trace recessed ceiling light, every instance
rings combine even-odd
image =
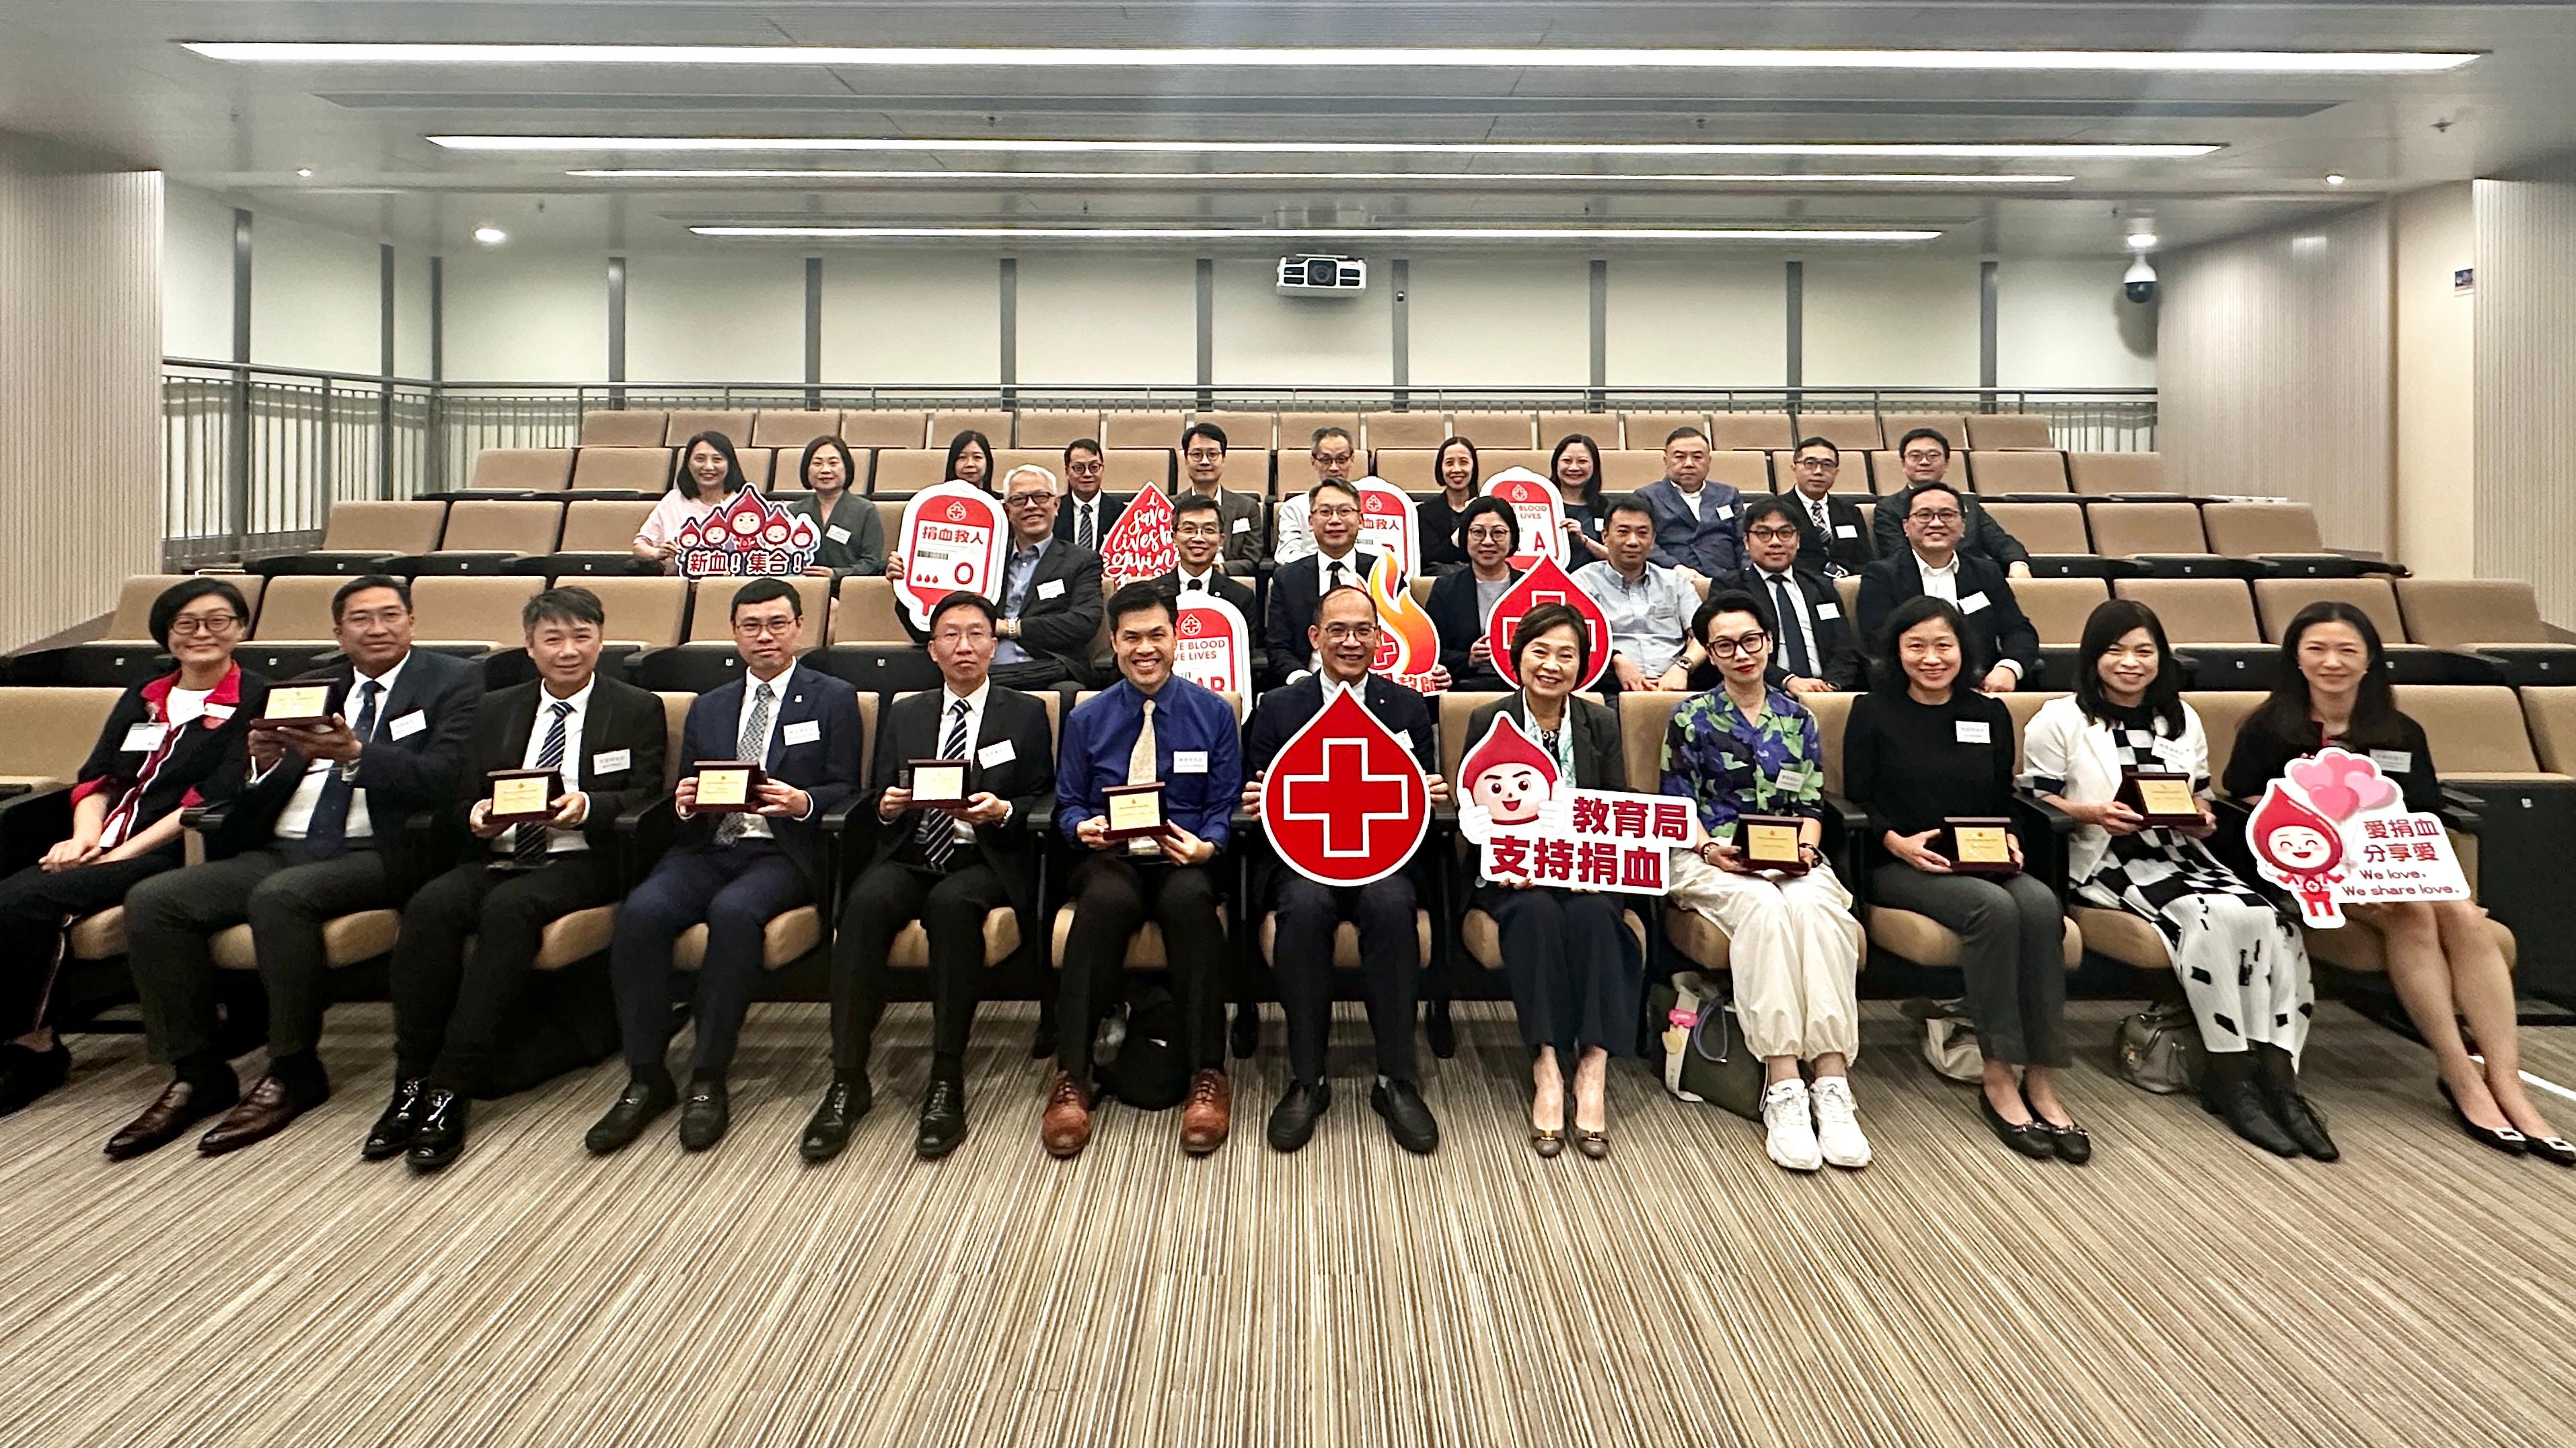
[[[313,168],[307,167],[298,167],[295,172],[296,176],[303,179],[311,179],[315,174]]]
[[[476,243],[488,247],[503,245],[508,239],[507,233],[498,226],[484,224],[474,228],[472,238]]]
[[[1954,143],[1950,142],[1835,142],[1751,143],[1683,142],[1580,143],[1335,141],[1238,141],[872,137],[652,137],[451,134],[426,137],[441,148],[480,152],[868,152],[946,154],[1194,154],[1327,155],[1412,154],[1462,156],[1791,156],[2005,158],[2168,159],[2204,156],[2221,148],[2216,144],[2053,142]]]
[[[2326,184],[2331,187],[2341,187],[2345,185],[2348,179],[2343,173],[2329,173],[2324,179]]]
[[[2127,238],[2127,244],[2132,250],[2145,251],[2155,249],[2160,239],[2154,231],[2141,229],[2131,232]]]
[[[727,238],[870,239],[1220,240],[1313,241],[1598,241],[1929,242],[1944,234],[1938,230],[1737,228],[1338,227],[1324,228],[1191,226],[1145,227],[780,225],[691,225],[693,235]]]
[[[1102,69],[1109,68],[1252,69],[1541,69],[1788,70],[2401,74],[2447,71],[2474,61],[2483,52],[2256,50],[1592,48],[1524,47],[1439,48],[1367,47],[1026,48],[327,42],[180,42],[199,56],[230,61],[336,64],[779,66],[870,68]]]

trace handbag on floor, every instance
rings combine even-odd
[[[2196,1090],[2206,1069],[2205,1050],[2188,1000],[2161,1001],[2123,1019],[2114,1036],[2111,1064],[2112,1075],[2154,1094],[2178,1094]]]
[[[1661,1027],[1649,1033],[1648,1052],[1660,1058],[1660,1074],[1668,1092],[1679,1100],[1712,1103],[1749,1120],[1760,1120],[1760,1100],[1764,1085],[1764,1066],[1745,1044],[1732,1006],[1700,972],[1677,972],[1669,983],[1649,987],[1650,1024]]]
[[[1964,1002],[1916,999],[1905,1002],[1901,1010],[1924,1025],[1923,1058],[1937,1073],[1953,1081],[1975,1084],[1982,1080],[1982,1055],[1978,1048],[1974,1024],[1966,1012]]]

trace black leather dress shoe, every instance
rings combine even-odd
[[[692,1152],[707,1150],[721,1140],[729,1124],[729,1096],[727,1084],[722,1077],[701,1073],[692,1077],[682,1100],[679,1138],[682,1149]]]
[[[390,1103],[373,1125],[362,1146],[362,1159],[370,1161],[386,1160],[404,1152],[418,1130],[426,1110],[427,1086],[422,1078],[398,1079],[394,1086]]]
[[[676,1101],[676,1094],[668,1078],[655,1081],[631,1080],[613,1106],[585,1135],[585,1148],[592,1153],[602,1155],[620,1150],[634,1142],[652,1121],[671,1109]]]
[[[2015,1152],[2029,1158],[2043,1160],[2054,1158],[2057,1154],[2045,1127],[2034,1118],[2031,1122],[2015,1124],[2003,1117],[1985,1092],[1981,1090],[1977,1093],[1982,1116],[2000,1140]]]
[[[967,1136],[966,1096],[962,1080],[935,1077],[930,1083],[922,1104],[915,1146],[917,1158],[924,1160],[938,1160],[952,1153]]]
[[[1437,1123],[1413,1082],[1404,1080],[1387,1080],[1373,1086],[1370,1100],[1371,1108],[1385,1120],[1392,1137],[1404,1150],[1417,1155],[1428,1154],[1437,1147],[1439,1139]]]
[[[294,1118],[329,1099],[327,1086],[310,1096],[291,1088],[276,1075],[265,1076],[199,1140],[199,1151],[206,1156],[223,1155],[262,1141],[284,1129]]]
[[[2219,1087],[2204,1104],[2239,1137],[2278,1156],[2293,1157],[2301,1154],[2300,1144],[2288,1134],[2273,1116],[2258,1090],[2248,1081],[2234,1081]]]
[[[873,1107],[872,1087],[865,1074],[845,1078],[835,1075],[806,1125],[799,1146],[800,1156],[811,1165],[831,1161],[845,1149],[854,1124]]]
[[[2306,1155],[2321,1162],[2332,1162],[2339,1159],[2339,1149],[2329,1135],[2320,1117],[2294,1086],[2273,1085],[2264,1091],[2264,1103],[2271,1114]]]
[[[444,1088],[427,1089],[421,1119],[405,1155],[407,1165],[416,1172],[430,1173],[445,1169],[460,1153],[465,1142],[469,1111],[468,1097],[463,1093]]]
[[[170,1082],[154,1103],[107,1142],[104,1149],[110,1160],[127,1161],[174,1141],[197,1122],[231,1108],[239,1099],[238,1084],[227,1081],[221,1088],[208,1090],[181,1079]]]
[[[1298,1151],[1309,1142],[1321,1117],[1329,1108],[1331,1096],[1328,1082],[1305,1083],[1292,1081],[1269,1115],[1266,1132],[1268,1143],[1274,1150],[1285,1153]]]

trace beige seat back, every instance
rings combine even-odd
[[[2015,580],[2010,584],[2015,601],[2030,620],[2043,645],[2075,645],[2080,641],[2083,627],[2092,612],[2110,597],[2104,580],[2088,578],[2035,578]]]
[[[1623,414],[1623,435],[1618,445],[1630,450],[1652,452],[1659,458],[1671,433],[1685,427],[1696,429],[1705,434],[1710,430],[1710,415],[1703,411],[1631,411]],[[1611,439],[1594,435],[1606,450],[1613,446]]]
[[[2092,543],[2086,528],[2085,510],[2076,504],[1984,502],[1979,505],[1995,522],[2032,554],[2085,555],[2092,553]]]
[[[584,446],[575,455],[572,482],[573,489],[611,489],[656,492],[667,490],[673,477],[674,451],[664,447],[620,447]]]
[[[2530,644],[2554,641],[2538,610],[2533,584],[2522,580],[2400,578],[2394,585],[2409,640],[2438,647],[2456,647],[2474,644]]]
[[[731,601],[739,590],[757,580],[709,579],[696,584],[688,642],[731,642]],[[800,576],[785,580],[799,597],[803,627],[800,654],[825,645],[828,637],[831,578]]]
[[[486,449],[477,454],[470,488],[522,491],[556,491],[568,488],[575,450],[568,448],[544,449]]]
[[[2293,578],[2256,579],[2252,584],[2257,611],[2269,641],[2280,641],[2299,610],[2319,601],[2339,601],[2352,604],[2367,616],[2385,644],[2409,642],[2394,592],[2386,579],[2373,577],[2344,579]]]
[[[1880,497],[1904,492],[1908,484],[1900,453],[1893,448],[1846,453],[1842,485],[1848,487],[1858,481],[1850,475],[1855,458],[1866,457],[1872,489]],[[1958,488],[1974,492],[1974,484],[1961,452],[1955,450],[1950,454],[1942,475],[1942,480]]]
[[[1011,446],[1014,419],[1010,412],[998,410],[944,410],[932,414],[929,419],[928,446],[944,456],[958,435],[970,431],[982,433],[996,451]]]
[[[1105,413],[1102,419],[1100,439],[1109,448],[1144,448],[1175,449],[1187,422],[1187,415],[1179,410],[1120,410]]]
[[[1469,720],[1477,708],[1507,695],[1499,692],[1476,692],[1454,691],[1437,696],[1442,778],[1457,781],[1460,759],[1471,741],[1466,736]]]
[[[261,599],[259,618],[251,636],[258,641],[328,641],[335,637],[330,602],[338,589],[350,580],[345,577],[309,575],[285,575],[270,579]]]
[[[1606,412],[1560,412],[1542,411],[1537,414],[1537,429],[1534,442],[1541,450],[1552,450],[1557,442],[1570,435],[1581,435],[1591,438],[1597,447],[1605,451],[1623,447],[1620,418],[1615,414]]]
[[[2069,479],[2075,492],[2088,496],[2107,496],[2115,494],[2171,492],[2159,452],[2083,453],[2067,454]]]
[[[839,581],[838,605],[833,614],[832,643],[899,647],[912,641],[899,619],[899,605],[890,578],[852,576]]]
[[[563,552],[623,553],[630,551],[640,530],[656,505],[652,502],[624,500],[575,500],[566,505],[558,549]]]
[[[1018,447],[1060,449],[1078,440],[1102,441],[1102,415],[1098,410],[1034,409],[1018,412],[1011,442]]]
[[[1450,424],[1453,435],[1464,437],[1480,449],[1491,448],[1521,450],[1534,446],[1532,415],[1526,411],[1462,411],[1451,414]]]
[[[1605,492],[1635,491],[1659,480],[1665,475],[1664,453],[1659,449],[1632,448],[1603,450],[1601,475]],[[1544,475],[1547,470],[1537,469]]]
[[[1268,412],[1211,410],[1192,413],[1192,423],[1205,423],[1218,428],[1225,433],[1229,450],[1252,449],[1267,452],[1274,448],[1275,417]],[[1301,436],[1294,440],[1298,451],[1304,451],[1305,437]],[[1174,433],[1174,446],[1179,447],[1179,434]]]
[[[1689,692],[1623,692],[1617,699],[1617,710],[1629,790],[1641,793],[1654,793],[1660,789],[1662,750],[1671,715],[1682,702],[1692,697]]]
[[[1885,443],[1873,443],[1868,446],[1897,450],[1906,434],[1920,428],[1929,428],[1939,433],[1946,441],[1954,454],[1965,452],[1971,447],[1963,415],[1950,413],[1932,414],[1891,413],[1882,415],[1878,422]]]
[[[1711,416],[1708,432],[1712,452],[1743,451],[1766,451],[1794,446],[1797,436],[1792,418],[1787,413],[1753,413],[1719,412]],[[1658,433],[1653,444],[1660,449],[1666,438]],[[1860,419],[1869,422],[1874,433],[1874,420]]]
[[[427,553],[437,547],[446,512],[445,503],[422,501],[342,501],[330,506],[320,547],[324,550],[381,551],[404,555]]]
[[[2224,778],[2239,731],[2268,696],[2261,691],[2229,690],[2225,691],[2190,691],[2183,696],[2201,719],[2208,741],[2210,778],[2215,790]]]
[[[689,581],[678,577],[604,576],[595,578],[567,579],[562,583],[587,588],[599,598],[606,618],[603,636],[606,640],[660,647],[678,643],[689,597]]]
[[[123,691],[117,688],[21,687],[0,690],[0,782],[46,788],[72,783],[96,743]]]
[[[849,410],[842,415],[839,432],[843,440],[854,447],[886,449],[919,449],[925,446],[926,416],[921,410]]]
[[[1350,432],[1355,446],[1360,446],[1361,428],[1356,410],[1338,411],[1299,411],[1278,413],[1274,448],[1285,458],[1302,459],[1311,453],[1314,432],[1324,427],[1338,427]],[[1433,434],[1423,445],[1435,445],[1440,439],[1440,434]]]
[[[2527,687],[2518,691],[2539,766],[2554,773],[2576,775],[2576,687]]]
[[[2265,642],[2247,585],[2243,580],[2219,578],[2141,578],[2117,580],[2113,585],[2114,596],[2139,602],[2156,612],[2170,642],[2178,647],[2191,644],[2252,644]]]
[[[455,503],[449,510],[446,527],[438,546],[441,552],[477,551],[534,554],[554,552],[563,521],[565,505],[559,502],[532,501],[466,500]]]
[[[577,441],[584,447],[659,447],[665,442],[668,414],[660,410],[609,410],[584,413]]]
[[[1450,435],[1449,419],[1443,410],[1434,409],[1427,411],[1377,411],[1363,414],[1359,445],[1366,448],[1435,448]]]
[[[1968,435],[1967,445],[1976,449],[2051,449],[2055,446],[2048,417],[2038,415],[2016,414],[1970,414],[1965,420]]]
[[[669,415],[664,442],[674,448],[679,448],[695,435],[707,432],[717,432],[738,449],[751,443],[755,425],[755,413],[750,410],[727,409],[723,410],[673,410]]]
[[[542,589],[545,580],[535,576],[458,576],[424,575],[413,582],[414,634],[422,642],[484,642],[497,648],[518,647],[525,639],[520,613],[529,599]]]
[[[2467,685],[2400,685],[2395,690],[2397,707],[2421,726],[2441,777],[2446,780],[2468,777],[2523,777],[2545,773],[2533,748],[2523,708],[2512,689],[2499,686]]]
[[[842,423],[842,414],[838,409],[808,410],[763,409],[756,417],[749,441],[754,445],[787,450],[799,450],[814,438],[837,435]]]
[[[906,496],[948,480],[945,451],[937,449],[881,450],[876,454],[870,490],[876,496]],[[998,482],[997,474],[990,482]]]
[[[1987,450],[1967,453],[1969,475],[1975,488],[1982,494],[2063,493],[2071,491],[2063,455],[2048,451],[2003,451]]]
[[[1817,720],[1821,742],[1823,787],[1829,793],[1840,793],[1843,786],[1841,751],[1843,736],[1853,702],[1858,696],[1849,692],[1805,695],[1801,700]]]
[[[1744,494],[1761,494],[1772,492],[1769,453],[1757,451],[1718,451],[1711,454],[1708,477],[1710,481],[1733,487]]]
[[[2269,554],[2312,554],[2325,552],[2313,506],[2306,503],[2211,502],[2203,507],[2203,523],[2210,550],[2224,556],[2246,558]]]
[[[2198,507],[2186,502],[2122,502],[2091,505],[2086,511],[2097,554],[2108,557],[2124,557],[2148,554],[2192,554],[2208,552]]]

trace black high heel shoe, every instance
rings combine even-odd
[[[2490,1128],[2479,1125],[2467,1117],[2447,1081],[2437,1081],[2437,1088],[2462,1126],[2474,1140],[2510,1155],[2524,1155],[2531,1147],[2530,1139],[2511,1127]],[[2576,1148],[2571,1148],[2571,1155],[2576,1155]]]

